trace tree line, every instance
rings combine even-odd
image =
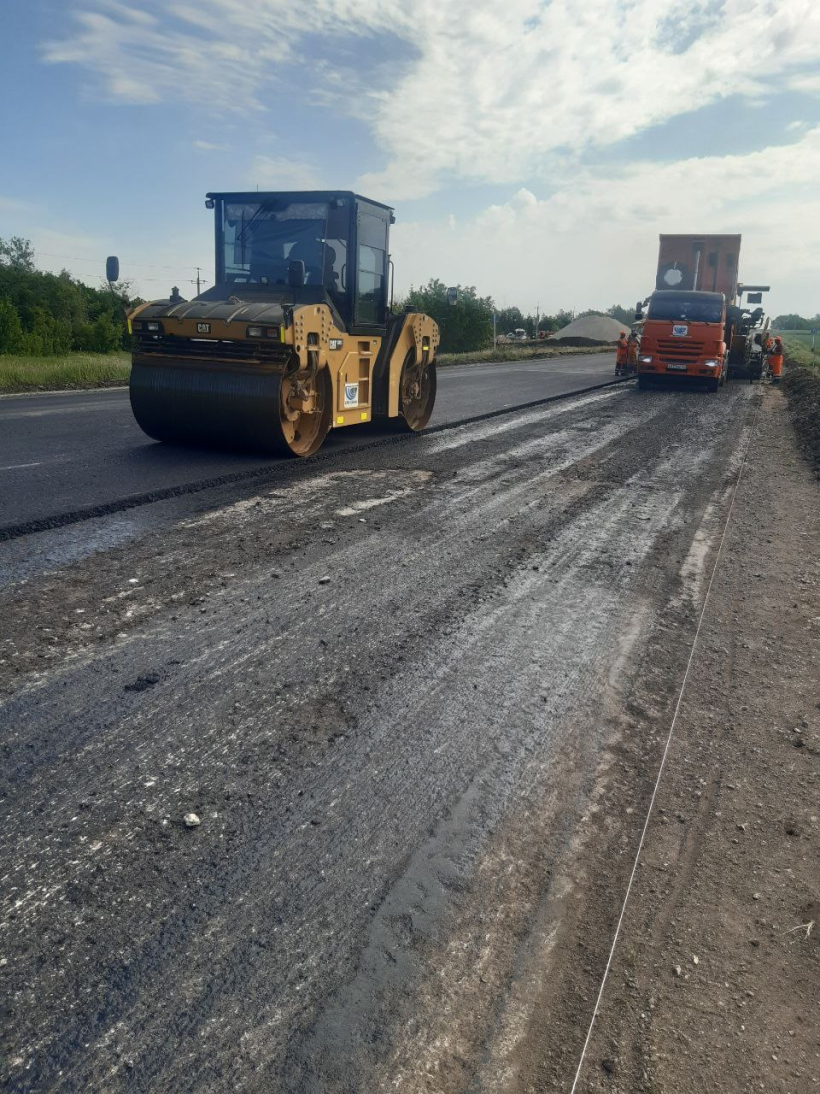
[[[774,318],[772,325],[776,328],[782,330],[805,330],[820,329],[820,313],[816,314],[813,318],[807,318],[792,313],[780,315]]]
[[[0,238],[0,354],[18,354],[30,356],[60,356],[72,351],[107,353],[126,347],[127,341],[124,309],[137,301],[129,299],[127,284],[116,286],[114,295],[108,288],[93,288],[75,279],[65,270],[57,275],[36,270],[35,257],[30,241],[16,236],[6,240]]]
[[[590,315],[607,314],[628,327],[634,322],[634,310],[613,304],[603,312],[592,310],[579,311],[561,309],[554,314],[533,315],[525,314],[516,306],[497,309],[491,296],[480,297],[474,286],[458,286],[458,304],[448,304],[446,285],[440,279],[432,278],[422,287],[410,289],[405,299],[397,305],[398,310],[409,304],[429,315],[438,323],[441,333],[441,352],[449,353],[468,352],[492,347],[494,313],[496,335],[505,335],[517,329],[525,329],[528,338],[535,338],[542,332],[549,334],[558,331],[575,319]]]
[[[105,286],[93,288],[77,280],[66,270],[56,275],[37,270],[31,242],[18,236],[0,240],[0,353],[39,356],[63,355],[72,351],[107,353],[129,347],[124,309],[141,302],[131,295],[127,281],[114,286],[114,294]],[[599,312],[591,311],[558,310],[555,314],[533,315],[514,306],[497,309],[491,296],[480,296],[474,286],[459,286],[458,304],[448,304],[446,283],[432,277],[424,286],[412,288],[397,309],[410,304],[434,318],[441,328],[441,352],[459,353],[492,347],[494,314],[496,334],[503,336],[516,329],[524,329],[530,339],[557,331],[575,319]],[[634,311],[614,304],[604,312],[627,326],[633,321]]]

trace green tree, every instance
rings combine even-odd
[[[812,329],[816,324],[815,320],[810,320],[793,313],[776,316],[773,321],[773,326],[780,329],[787,330],[805,330]]]
[[[22,352],[23,347],[23,330],[17,310],[9,299],[0,297],[0,353],[11,354]]]
[[[448,304],[446,295],[447,286],[437,278],[431,278],[426,285],[417,289],[411,287],[405,302],[432,317],[438,323],[441,333],[440,352],[466,352],[486,348],[492,345],[492,322],[493,302],[490,297],[479,298],[474,286],[458,286],[458,302],[454,305]]]
[[[11,240],[0,240],[0,301],[4,302],[3,313],[4,335],[0,345],[0,352],[23,352],[35,355],[62,354],[72,349],[107,353],[128,344],[124,310],[129,305],[130,287],[126,281],[116,287],[113,296],[107,284],[96,289],[77,281],[65,269],[58,275],[38,271],[32,267],[33,253],[29,241],[14,236]],[[17,318],[12,321],[11,310]]]
[[[6,240],[0,238],[0,265],[7,265],[17,269],[33,272],[35,268],[33,248],[30,241],[21,237],[14,236]]]
[[[499,335],[506,335],[518,328],[524,327],[525,323],[525,318],[519,308],[513,306],[504,308],[497,312],[496,328]]]
[[[616,304],[608,308],[605,314],[609,315],[625,326],[630,327],[635,321],[635,308],[625,308]]]

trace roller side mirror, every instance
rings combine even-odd
[[[106,278],[108,282],[113,283],[118,282],[120,273],[119,262],[118,256],[109,256],[106,261]]]

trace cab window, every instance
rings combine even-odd
[[[385,218],[360,210],[358,217],[356,323],[366,325],[384,325],[387,302],[387,240],[388,224]]]

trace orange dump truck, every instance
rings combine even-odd
[[[705,382],[710,390],[717,390],[728,376],[727,340],[731,345],[731,326],[728,309],[734,305],[738,294],[738,262],[741,239],[740,235],[661,235],[655,290],[639,309],[635,317],[643,321],[638,367],[639,385],[643,387],[672,377]]]

